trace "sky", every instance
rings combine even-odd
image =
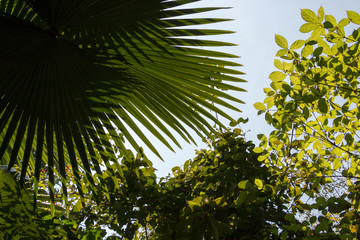
[[[360,13],[360,0],[354,0],[274,0],[270,1],[266,0],[204,0],[186,6],[189,8],[204,7],[232,7],[231,9],[221,10],[191,16],[194,17],[208,17],[229,18],[234,19],[234,21],[210,25],[206,28],[230,30],[237,32],[235,34],[231,34],[213,37],[211,39],[234,43],[238,45],[234,47],[219,48],[211,49],[220,51],[227,52],[240,56],[241,58],[234,60],[244,66],[236,69],[245,73],[240,77],[248,82],[246,83],[239,83],[238,86],[247,90],[247,93],[241,92],[231,94],[246,102],[246,104],[238,105],[234,105],[242,110],[242,113],[228,112],[235,120],[240,117],[249,118],[249,122],[245,125],[241,125],[241,129],[246,133],[246,140],[251,140],[256,142],[256,136],[261,133],[268,134],[273,130],[265,121],[263,115],[257,116],[257,110],[254,109],[253,104],[264,100],[265,96],[263,92],[263,88],[268,87],[271,82],[268,78],[269,74],[276,69],[273,65],[276,53],[279,49],[274,40],[275,34],[282,35],[288,40],[289,44],[299,39],[307,39],[308,35],[299,32],[300,26],[305,23],[300,14],[301,9],[311,9],[316,13],[320,6],[324,6],[325,14],[333,15],[338,21],[346,16],[346,10],[352,10]],[[206,144],[202,142],[198,137],[194,139],[198,142],[197,146],[180,141],[182,149],[175,148],[175,153],[169,150],[155,139],[153,139],[153,143],[160,153],[164,161],[161,160],[144,147],[145,153],[153,163],[159,177],[169,175],[173,166],[181,166],[186,160],[195,158],[195,149],[206,148]],[[228,126],[228,120],[223,123]]]

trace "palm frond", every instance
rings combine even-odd
[[[179,144],[168,127],[174,130],[187,141],[194,141],[186,125],[200,136],[209,135],[213,130],[209,120],[222,124],[208,112],[213,111],[231,120],[230,116],[216,106],[237,110],[228,100],[239,103],[243,102],[217,89],[245,91],[230,82],[245,82],[234,76],[243,73],[226,67],[240,65],[220,58],[237,58],[233,55],[195,47],[228,46],[233,45],[223,42],[197,39],[198,36],[232,33],[222,30],[187,29],[182,27],[227,21],[227,19],[205,18],[200,19],[188,18],[189,14],[211,11],[219,8],[178,9],[184,5],[198,0],[46,0],[0,0],[0,158],[11,166],[17,163],[22,167],[22,180],[28,170],[39,181],[41,164],[44,160],[49,169],[50,192],[53,192],[55,174],[66,180],[65,166],[71,163],[80,193],[82,188],[80,177],[82,171],[90,183],[94,184],[92,168],[102,175],[97,159],[101,157],[111,172],[111,164],[120,169],[115,150],[110,142],[115,142],[122,154],[127,155],[122,136],[135,148],[140,148],[132,136],[133,132],[155,153],[160,155],[133,120],[135,119],[145,126],[150,132],[172,150],[164,135],[179,147]],[[63,191],[66,197],[66,187],[63,183]]]

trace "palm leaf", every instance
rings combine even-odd
[[[194,140],[185,125],[201,136],[211,136],[212,128],[209,120],[222,124],[208,112],[213,111],[231,120],[230,116],[216,106],[239,110],[227,101],[243,102],[217,89],[244,90],[229,82],[244,82],[233,75],[243,73],[226,68],[240,65],[220,58],[236,58],[234,55],[202,49],[195,47],[228,46],[232,44],[215,41],[197,39],[198,36],[232,33],[228,31],[191,29],[181,27],[228,21],[224,19],[207,18],[197,19],[186,18],[190,14],[211,11],[219,8],[178,9],[183,5],[197,0],[8,0],[0,0],[0,158],[11,167],[17,163],[22,167],[21,180],[27,172],[35,175],[35,197],[43,160],[49,166],[50,198],[53,198],[54,174],[66,179],[65,166],[71,163],[80,193],[82,188],[80,179],[83,171],[90,184],[94,184],[91,172],[93,168],[101,175],[97,159],[101,157],[111,172],[111,164],[120,169],[116,159],[116,151],[111,143],[115,142],[117,147],[126,157],[126,150],[121,135],[136,149],[140,148],[132,135],[136,134],[155,154],[160,155],[133,120],[139,121],[156,137],[172,150],[164,134],[176,145],[180,146],[168,126],[189,142]],[[63,183],[63,191],[66,197],[66,187]]]

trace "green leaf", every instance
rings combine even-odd
[[[335,142],[336,145],[338,145],[343,141],[344,137],[343,133],[342,135],[341,133],[340,135],[336,137]]]
[[[314,12],[309,9],[301,9],[301,15],[303,19],[307,22],[316,24],[319,23],[319,20]]]
[[[274,61],[274,65],[277,69],[282,70],[284,70],[284,68],[283,64],[280,60],[276,59]]]
[[[351,146],[353,144],[354,140],[354,138],[351,133],[349,133],[345,135],[345,139],[347,143],[348,146]]]
[[[338,27],[342,28],[346,26],[350,23],[350,20],[347,18],[342,19],[338,24]]]
[[[270,79],[275,82],[279,82],[284,80],[285,79],[287,75],[279,71],[275,71],[273,72],[269,75],[269,79]]]
[[[307,45],[302,49],[301,54],[301,56],[304,58],[308,57],[309,55],[313,53],[313,46],[311,45]]]
[[[288,43],[286,39],[280,35],[275,34],[275,40],[278,46],[283,47],[281,48],[287,49],[288,47]]]
[[[260,179],[255,179],[254,184],[255,182],[255,184],[258,188],[259,190],[263,189],[263,181]]]
[[[238,206],[243,204],[245,201],[248,195],[248,192],[246,191],[242,191],[239,195],[236,201],[236,205]]]
[[[252,150],[256,153],[261,153],[265,150],[261,147],[257,147]]]
[[[317,27],[318,26],[312,23],[307,23],[303,24],[300,28],[299,31],[303,33],[307,33],[312,31],[316,29]]]
[[[291,44],[290,49],[293,50],[301,48],[305,43],[305,41],[303,40],[299,40],[295,41],[295,42]]]
[[[254,104],[255,109],[262,111],[265,111],[266,110],[266,106],[262,103],[260,102],[258,102]]]
[[[242,181],[238,184],[238,187],[241,189],[248,189],[250,187],[250,183],[249,180],[244,180]]]
[[[247,118],[245,119],[240,117],[237,121],[239,123],[244,123],[244,124],[248,122],[249,120],[249,118]]]
[[[328,114],[329,108],[328,104],[325,99],[321,98],[321,100],[320,98],[318,102],[318,106],[320,113],[326,114],[327,112]]]
[[[281,57],[287,54],[288,52],[288,50],[286,49],[279,49],[281,50],[277,51],[276,55],[277,57]]]
[[[324,11],[323,7],[321,6],[318,11],[318,16],[319,22],[322,22],[324,19],[325,14]]]
[[[325,15],[325,20],[330,23],[331,23],[333,27],[337,26],[337,22],[335,18],[331,15]]]
[[[317,57],[315,56],[320,56],[321,55],[323,51],[323,47],[319,47],[315,49],[313,53],[313,56]]]
[[[360,16],[357,12],[351,11],[347,11],[347,15],[350,21],[356,24],[360,25]]]

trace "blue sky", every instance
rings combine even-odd
[[[301,39],[306,39],[307,35],[299,32],[300,27],[304,22],[301,17],[300,10],[305,8],[310,9],[316,12],[320,6],[324,6],[325,14],[333,15],[338,21],[346,16],[346,10],[352,10],[360,13],[360,0],[297,0],[274,0],[270,1],[266,0],[204,0],[187,6],[190,8],[215,6],[228,7],[232,7],[232,9],[216,11],[196,16],[197,17],[209,17],[230,18],[235,20],[230,22],[216,24],[208,27],[236,31],[234,34],[212,37],[214,39],[239,44],[235,47],[220,48],[214,49],[231,53],[242,57],[234,61],[241,63],[243,67],[237,69],[247,74],[241,77],[249,82],[239,84],[239,86],[247,90],[247,93],[236,93],[233,95],[246,102],[246,105],[236,105],[244,112],[240,113],[231,112],[230,114],[236,119],[240,117],[251,119],[247,124],[240,127],[247,132],[246,139],[255,141],[257,134],[263,133],[267,134],[272,130],[266,123],[263,116],[257,116],[257,112],[252,105],[256,102],[262,102],[265,96],[262,89],[271,83],[267,76],[276,69],[273,65],[274,57],[279,48],[275,43],[274,38],[275,34],[279,34],[285,37],[290,44],[296,40]],[[153,143],[163,157],[164,163],[145,148],[145,152],[158,170],[158,176],[164,176],[171,172],[171,167],[182,165],[183,162],[195,156],[195,149],[204,148],[207,146],[197,138],[198,146],[188,144],[188,143],[181,141],[182,149],[175,148],[175,154],[154,139]],[[228,121],[223,123],[228,126]]]

